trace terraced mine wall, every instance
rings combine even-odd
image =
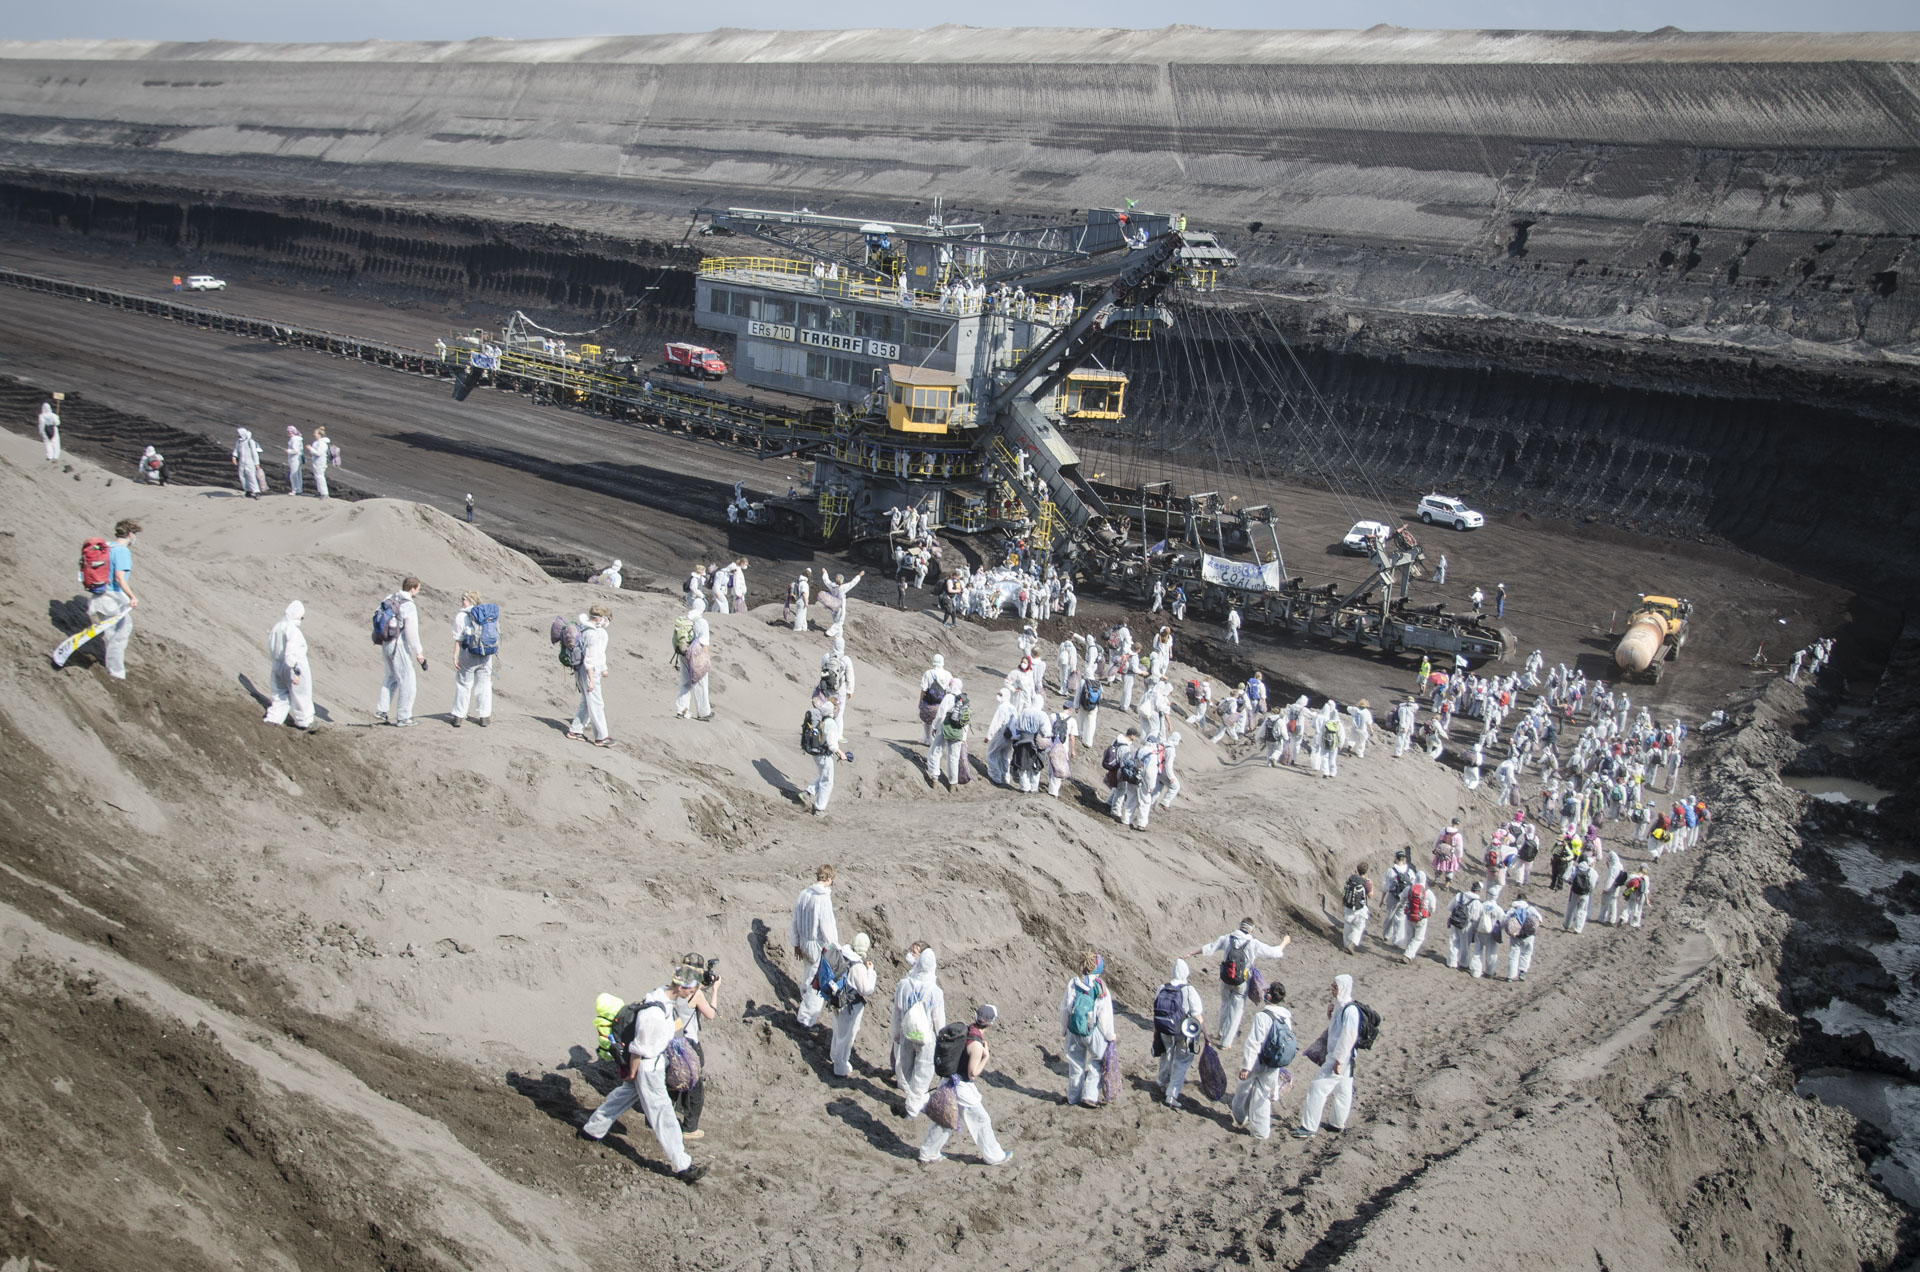
[[[1252,391],[1204,371],[1234,351],[1114,355],[1142,370],[1129,433],[1100,440],[1116,454],[1171,449],[1247,472],[1354,480],[1362,463],[1399,496],[1442,485],[1490,506],[1729,541],[1864,587],[1915,582],[1915,510],[1905,492],[1920,414],[1920,36],[1469,33],[993,32],[924,32],[752,33],[573,41],[297,46],[0,43],[0,228],[35,239],[99,244],[148,262],[299,279],[389,297],[461,301],[477,326],[522,306],[563,321],[635,311],[636,340],[691,332],[689,268],[712,242],[684,238],[693,205],[801,206],[918,219],[942,196],[949,217],[999,225],[1059,223],[1130,197],[1216,230],[1243,258],[1238,282],[1269,298],[1305,370]],[[1324,395],[1352,447],[1334,463],[1296,410],[1309,379]],[[1201,342],[1273,346],[1270,331],[1252,322]]]
[[[1528,512],[1650,533],[1718,539],[1859,587],[1920,584],[1920,563],[1905,546],[1920,538],[1920,509],[1909,496],[1910,475],[1920,471],[1920,395],[1901,368],[1746,357],[1722,347],[1544,334],[1527,324],[1396,313],[1350,324],[1338,305],[1292,302],[1213,318],[1200,335],[1192,313],[1171,341],[1108,345],[1107,360],[1135,374],[1127,421],[1116,430],[1079,432],[1115,460],[1108,475],[1127,483],[1162,479],[1169,463],[1220,471],[1222,488],[1256,494],[1262,474],[1364,487],[1369,477],[1402,503],[1430,488],[1446,488],[1498,513]],[[0,224],[26,242],[114,250],[157,271],[183,258],[236,274],[289,278],[405,303],[422,297],[463,302],[476,325],[497,326],[502,311],[525,306],[557,322],[604,320],[637,305],[616,344],[693,335],[691,247],[568,229],[335,200],[281,199],[21,176],[0,182]],[[426,348],[446,323],[424,317],[417,344]]]

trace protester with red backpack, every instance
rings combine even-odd
[[[1262,958],[1277,959],[1283,958],[1292,938],[1284,935],[1278,945],[1268,945],[1254,937],[1255,924],[1252,917],[1245,917],[1236,929],[1191,952],[1189,959],[1220,954],[1221,1048],[1230,1047],[1239,1029],[1245,1012],[1247,987],[1258,960]]]
[[[1428,922],[1435,909],[1431,884],[1428,875],[1415,869],[1406,890],[1404,919],[1407,926],[1408,935],[1403,948],[1405,960],[1410,963],[1415,959],[1424,943],[1428,930]]]
[[[108,674],[118,680],[126,679],[125,656],[133,629],[133,610],[140,601],[131,591],[130,578],[133,568],[131,549],[141,526],[129,518],[116,523],[112,544],[103,546],[96,538],[83,545],[80,563],[80,580],[91,596],[88,606],[88,618],[95,625],[118,619],[105,633],[103,657]],[[105,560],[101,559],[101,546],[105,547]]]

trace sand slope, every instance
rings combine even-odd
[[[851,746],[830,819],[805,817],[790,794],[811,772],[794,730],[825,640],[778,628],[774,606],[715,620],[715,722],[671,720],[670,597],[557,583],[463,524],[411,503],[242,500],[223,491],[135,489],[81,462],[55,471],[26,440],[0,434],[0,658],[9,686],[0,699],[0,934],[12,971],[0,993],[0,1114],[11,1129],[0,1155],[0,1250],[64,1266],[615,1267],[606,1233],[647,1233],[649,1266],[880,1267],[956,1256],[986,1267],[1206,1266],[1257,1260],[1307,1267],[1440,1267],[1493,1247],[1545,1266],[1748,1267],[1783,1240],[1751,1213],[1793,1215],[1787,1266],[1818,1268],[1885,1256],[1895,1219],[1846,1146],[1847,1116],[1781,1095],[1767,1007],[1767,925],[1730,907],[1717,870],[1685,895],[1698,856],[1669,869],[1648,930],[1548,937],[1527,983],[1471,982],[1431,961],[1336,956],[1321,910],[1356,855],[1385,860],[1466,802],[1452,770],[1377,754],[1328,783],[1189,741],[1182,754],[1188,797],[1144,834],[1123,832],[1092,803],[1090,758],[1058,802],[992,791],[931,792],[920,776],[911,687],[935,649],[984,692],[1015,652],[1010,635],[855,605],[850,647],[860,665]],[[1170,960],[1245,914],[1296,939],[1279,971],[1308,1022],[1332,973],[1349,969],[1390,1024],[1363,1070],[1358,1123],[1339,1144],[1252,1143],[1227,1131],[1222,1107],[1166,1111],[1144,1085],[1151,994]],[[990,1172],[963,1142],[945,1167],[912,1162],[921,1129],[888,1116],[883,1011],[868,1019],[854,1079],[828,1078],[824,1035],[799,1038],[788,1011],[798,970],[784,944],[787,906],[821,860],[840,865],[839,920],[891,951],[922,938],[939,947],[950,1004],[992,999],[1006,1014],[985,1096],[1015,1163]],[[724,959],[723,1012],[706,1034],[712,1085],[699,1159],[715,1164],[691,1211],[637,1117],[604,1148],[574,1143],[569,1122],[610,1085],[586,1060],[593,994],[657,985],[673,955],[695,949]],[[89,664],[48,668],[80,538],[124,515],[138,517],[139,625],[124,685]],[[1101,1112],[1064,1109],[1056,1009],[1068,958],[1085,942],[1109,952],[1131,1082],[1123,1101]],[[406,572],[421,575],[430,661],[413,731],[368,726],[380,671],[365,628],[375,601]],[[546,624],[599,598],[615,606],[608,711],[621,747],[604,752],[562,739],[573,691],[546,644]],[[507,629],[492,730],[447,728],[450,606],[470,586],[502,602]],[[294,595],[305,601],[326,728],[311,737],[258,724],[266,629]]]

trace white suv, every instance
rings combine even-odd
[[[198,291],[224,290],[226,286],[225,280],[209,275],[192,275],[187,280],[187,290]]]
[[[1450,525],[1459,530],[1482,527],[1485,523],[1484,514],[1467,507],[1463,502],[1455,498],[1435,493],[1428,495],[1420,501],[1416,511],[1421,521],[1426,524],[1440,523]]]

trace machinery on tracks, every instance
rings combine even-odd
[[[1189,605],[1207,614],[1238,606],[1246,623],[1381,651],[1455,654],[1473,664],[1510,655],[1511,636],[1474,619],[1410,605],[1406,592],[1424,553],[1404,528],[1372,544],[1373,573],[1358,588],[1311,588],[1281,577],[1283,563],[1269,508],[1226,510],[1212,493],[1179,496],[1163,481],[1125,490],[1086,475],[1065,430],[1122,419],[1129,377],[1098,362],[1104,341],[1157,339],[1176,324],[1172,295],[1204,296],[1239,262],[1233,253],[1177,216],[1095,208],[1081,224],[1001,231],[944,222],[937,208],[924,224],[791,211],[705,207],[694,212],[702,236],[757,239],[769,254],[707,257],[695,278],[695,325],[735,340],[727,388],[673,379],[593,343],[573,344],[517,315],[499,338],[480,331],[441,344],[441,356],[456,366],[455,398],[484,382],[734,443],[762,455],[808,458],[813,478],[804,488],[748,504],[747,520],[803,540],[886,561],[901,512],[953,535],[987,535],[1133,599],[1145,596],[1156,577],[1189,589]],[[1229,558],[1237,550],[1257,556],[1252,566]]]

